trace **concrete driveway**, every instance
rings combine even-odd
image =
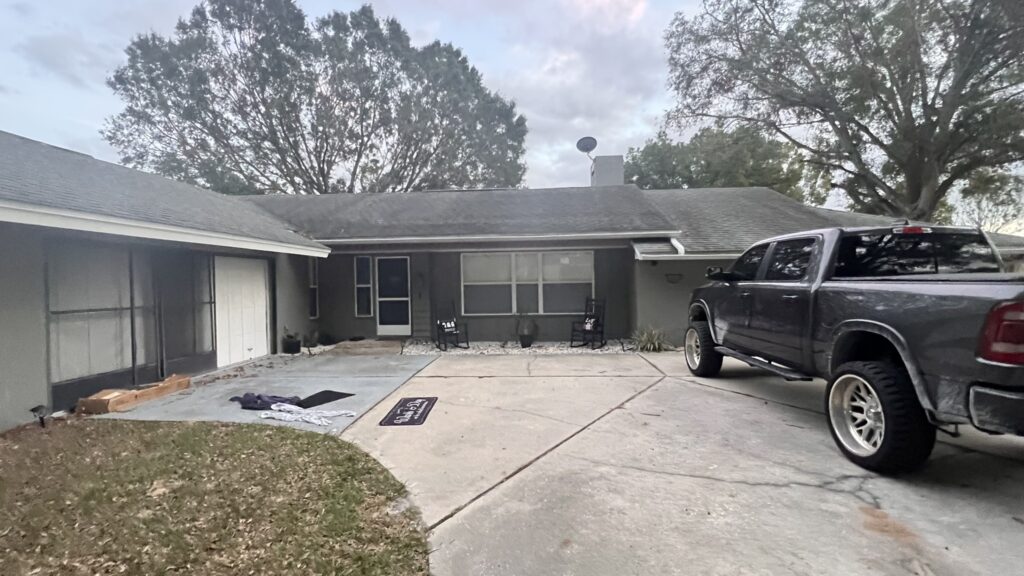
[[[234,369],[227,370],[211,378],[202,378],[191,388],[141,405],[130,411],[105,415],[100,417],[119,419],[171,421],[214,421],[284,425],[317,432],[338,432],[352,423],[355,418],[335,417],[330,428],[299,422],[286,422],[260,418],[258,412],[241,409],[239,404],[228,399],[248,392],[303,397],[322,390],[332,390],[349,393],[353,396],[318,406],[322,410],[348,410],[361,415],[434,360],[435,356],[342,356],[323,354],[318,356],[276,356]]]
[[[786,383],[730,361],[719,379],[693,379],[679,354],[653,355],[442,357],[426,368],[342,434],[365,448],[405,482],[431,531],[431,570],[438,575],[558,574],[601,575],[644,574],[808,574],[967,575],[1024,573],[1024,443],[1020,439],[990,438],[975,434],[940,444],[925,471],[902,479],[881,478],[849,463],[834,448],[822,416],[823,383]],[[423,426],[381,428],[376,424],[399,396],[439,396],[439,402]]]

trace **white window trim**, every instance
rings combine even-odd
[[[461,314],[468,317],[498,317],[519,315],[517,297],[517,284],[526,284],[537,285],[538,295],[538,312],[523,313],[532,316],[579,316],[581,312],[544,312],[544,284],[582,284],[582,281],[576,282],[545,281],[543,274],[543,254],[557,254],[580,253],[587,254],[590,259],[590,295],[592,299],[595,295],[596,274],[593,250],[542,250],[520,251],[507,250],[509,251],[473,252],[464,252],[460,254],[460,292]],[[466,256],[487,255],[502,255],[511,254],[509,259],[511,282],[469,282],[468,285],[507,285],[511,286],[512,312],[508,313],[467,313],[465,307],[465,288],[467,284],[464,278],[464,260]],[[516,259],[524,255],[531,255],[537,257],[537,280],[518,282],[516,275]]]
[[[373,318],[375,315],[375,297],[374,286],[375,264],[372,256],[358,255],[353,258],[353,280],[354,290],[353,294],[354,312],[354,317],[359,318]],[[367,288],[370,292],[370,309],[369,314],[359,314],[358,292],[360,288]],[[360,259],[366,259],[369,263],[370,271],[368,283],[358,284],[358,263]]]
[[[308,288],[315,291],[315,315],[310,315],[309,319],[314,320],[319,319],[320,314],[319,285],[319,259],[312,257],[307,259],[308,265],[307,270]]]

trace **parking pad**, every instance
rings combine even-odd
[[[431,356],[316,356],[290,359],[286,366],[256,371],[253,375],[221,379],[142,404],[130,411],[99,416],[103,418],[160,421],[210,421],[283,425],[317,432],[340,431],[349,426],[356,418],[335,417],[331,427],[324,427],[302,422],[285,422],[260,418],[258,411],[243,410],[229,399],[247,392],[304,397],[325,390],[343,391],[353,396],[318,405],[317,410],[349,410],[360,416],[435,359]]]

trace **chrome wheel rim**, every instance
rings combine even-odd
[[[684,348],[687,364],[690,369],[695,369],[699,366],[701,358],[701,350],[700,341],[697,332],[694,328],[689,328],[685,336]]]
[[[832,388],[829,398],[829,415],[831,425],[840,441],[847,450],[859,456],[870,456],[876,453],[884,440],[885,430],[885,417],[876,391],[865,379],[853,374],[844,374],[838,378]]]

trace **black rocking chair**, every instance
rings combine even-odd
[[[439,312],[435,324],[434,343],[437,348],[442,351],[447,351],[449,347],[467,349],[470,347],[468,331],[468,327],[463,323],[459,323],[456,316],[454,302],[451,307],[451,316],[442,318]]]
[[[607,344],[604,331],[605,301],[588,297],[586,301],[583,319],[573,322],[570,343],[570,347],[580,347],[589,345],[593,349],[601,348]]]

